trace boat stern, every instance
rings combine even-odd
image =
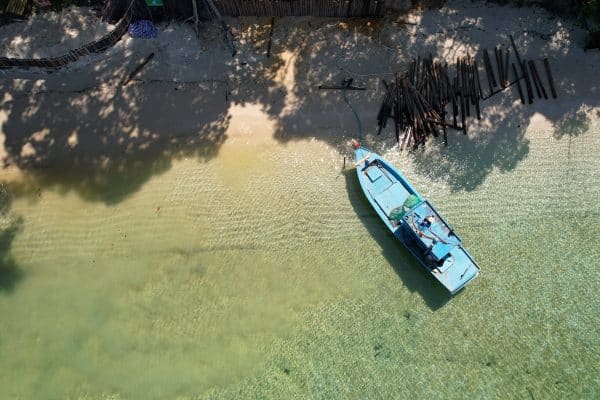
[[[437,267],[432,271],[434,276],[440,281],[452,295],[456,294],[472,280],[476,278],[480,270],[478,266],[462,246],[458,246],[451,250],[441,266]]]

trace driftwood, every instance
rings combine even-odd
[[[342,81],[342,85],[320,85],[319,84],[318,89],[325,90],[329,89],[330,90],[359,90],[363,91],[367,89],[364,87],[360,87],[352,86],[353,80],[353,78],[347,78]],[[385,80],[384,83],[385,85]]]
[[[267,48],[267,57],[270,57],[271,53],[272,40],[273,32],[275,21],[275,17],[272,17],[271,20],[269,35],[268,43]]]

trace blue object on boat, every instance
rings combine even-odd
[[[155,26],[152,21],[146,20],[139,20],[130,24],[128,28],[129,35],[135,38],[154,38],[158,36],[158,32]]]
[[[361,187],[372,206],[388,228],[416,258],[426,270],[430,272],[451,294],[455,294],[478,275],[480,268],[462,245],[461,239],[443,218],[439,215],[430,202],[426,200],[416,191],[399,171],[379,155],[361,146],[354,140],[356,170]]]

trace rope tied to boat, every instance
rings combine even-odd
[[[342,91],[344,100],[351,110],[356,120],[358,126],[359,136],[359,140],[362,140],[362,125],[358,114],[352,105],[348,100],[346,92],[352,83],[353,79],[351,78],[347,78],[343,80],[342,85]]]

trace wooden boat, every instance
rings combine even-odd
[[[397,239],[412,253],[425,269],[431,273],[451,294],[455,294],[478,275],[480,268],[462,245],[461,239],[435,209],[431,203],[425,199],[416,191],[399,171],[379,155],[361,146],[354,140],[355,162],[359,182],[367,198],[384,223]]]

